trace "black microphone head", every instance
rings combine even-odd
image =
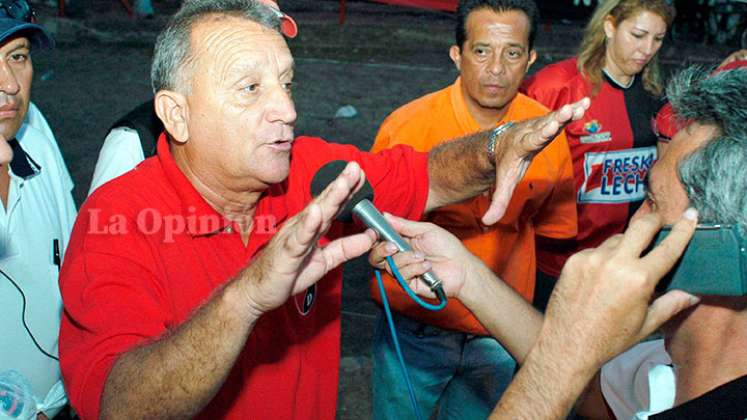
[[[342,173],[348,162],[341,160],[335,160],[329,162],[320,168],[314,176],[311,185],[311,193],[313,197],[316,197]],[[348,202],[337,217],[338,220],[347,223],[352,222],[352,210],[361,200],[366,199],[373,201],[373,190],[367,179],[363,186],[353,196]]]

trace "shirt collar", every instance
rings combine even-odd
[[[27,180],[39,174],[42,168],[32,157],[25,152],[18,141],[15,138],[8,141],[9,144],[13,152],[13,157],[10,163],[10,168],[13,174],[25,180]]]
[[[624,85],[619,82],[609,73],[604,69],[602,69],[602,73],[604,78],[609,84],[609,85],[618,90],[626,90],[632,87],[634,83],[638,80],[636,75],[634,75],[630,82],[626,85]]]
[[[238,226],[215,210],[199,193],[177,165],[172,155],[166,135],[162,133],[159,137],[157,143],[157,156],[167,179],[181,202],[181,210],[183,218],[196,218],[197,223],[186,223],[186,231],[193,236],[204,236],[226,231],[237,231]],[[270,214],[274,216],[274,220],[278,223],[283,221],[287,216],[287,208],[283,199],[285,192],[285,183],[270,186],[257,204],[254,216],[256,222],[259,216]]]

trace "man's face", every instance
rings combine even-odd
[[[287,177],[296,113],[291,96],[294,63],[288,47],[280,34],[251,21],[235,17],[206,18],[194,26],[191,35],[191,54],[196,61],[191,81],[191,91],[186,95],[188,112],[187,123],[189,134],[186,146],[189,159],[218,179],[260,188],[283,181]]]
[[[689,202],[684,189],[679,179],[678,168],[680,162],[693,151],[703,146],[719,132],[715,126],[693,123],[678,132],[671,141],[666,151],[653,166],[649,174],[647,199],[642,209],[643,212],[650,210],[659,213],[666,224],[672,224],[679,220],[683,212],[687,209]]]
[[[529,67],[536,59],[536,53],[528,48],[530,24],[528,17],[521,11],[510,11],[498,13],[488,8],[481,8],[469,13],[465,27],[466,27],[467,37],[462,47],[452,46],[450,53],[461,74],[464,96],[470,106],[485,110],[503,110],[514,98]]]
[[[2,43],[0,47],[0,134],[7,140],[14,138],[22,123],[28,109],[33,73],[33,69],[30,54],[30,41],[24,37],[15,37]]]

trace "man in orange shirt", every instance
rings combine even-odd
[[[548,109],[517,91],[527,71],[537,57],[533,47],[538,19],[538,9],[532,0],[461,0],[457,10],[456,45],[451,46],[450,55],[460,73],[454,84],[404,105],[389,116],[380,129],[372,150],[379,151],[400,144],[408,144],[420,151],[427,151],[448,139],[495,127],[508,122],[528,119],[548,113]],[[452,299],[442,311],[432,312],[422,308],[412,301],[392,278],[386,278],[385,285],[388,299],[395,313],[395,325],[421,412],[428,417],[439,404],[439,418],[486,418],[511,380],[516,364],[506,351],[459,301]],[[496,225],[486,226],[480,220],[490,203],[489,197],[479,197],[463,203],[442,208],[428,215],[426,219],[450,230],[475,254],[528,301],[532,300],[535,282],[535,234],[557,239],[573,238],[577,232],[573,177],[570,155],[565,135],[561,135],[535,157],[515,191],[505,215]],[[373,410],[375,419],[409,418],[414,415],[384,316],[380,314],[375,333],[373,352]],[[371,286],[373,298],[380,303],[381,298],[374,280]]]

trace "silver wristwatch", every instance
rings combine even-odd
[[[511,121],[506,122],[493,129],[490,134],[487,145],[487,155],[489,162],[495,164],[495,148],[496,142],[499,136],[505,131],[515,124]]]

